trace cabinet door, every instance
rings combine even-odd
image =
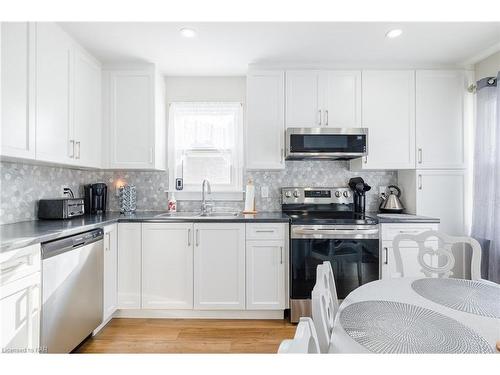
[[[325,115],[324,125],[332,127],[361,127],[361,71],[331,71],[326,73],[326,94],[324,103]]]
[[[142,277],[142,308],[179,309],[193,309],[193,303],[193,227],[193,223],[149,223],[143,224]]]
[[[275,310],[284,309],[285,303],[284,273],[285,263],[285,247],[283,241],[247,241],[246,246],[246,308],[249,310],[258,310],[271,309]]]
[[[112,316],[117,307],[117,269],[118,265],[117,254],[118,249],[117,238],[117,225],[112,225],[104,228],[104,264],[103,287],[103,322]]]
[[[246,169],[284,169],[284,71],[252,71],[247,76],[247,111],[246,142]]]
[[[363,112],[363,127],[368,127],[368,156],[362,160],[362,169],[408,169],[415,168],[415,88],[414,71],[363,71],[362,90]]]
[[[385,246],[381,249],[383,250],[382,271],[382,279],[385,279],[397,277],[427,277],[421,270],[422,268],[418,260],[418,247],[400,247],[401,257],[401,265],[397,266],[396,255],[393,247]],[[426,255],[424,258],[427,264],[434,266],[437,266],[437,256]],[[436,247],[435,243],[429,246]]]
[[[73,99],[73,120],[75,147],[75,160],[78,165],[99,168],[101,163],[101,69],[99,64],[90,56],[78,48],[75,47],[73,61],[73,90],[74,94]]]
[[[34,66],[35,60],[34,25],[27,23],[2,22],[1,27],[1,129],[2,134],[1,141],[1,155],[6,156],[35,159],[35,124],[33,116],[34,112]]]
[[[128,308],[137,309],[141,307],[141,224],[137,223],[120,223],[118,226],[118,268],[117,289],[118,293],[117,300],[118,308],[124,309]]]
[[[154,75],[147,71],[113,71],[109,73],[110,83],[110,130],[109,145],[110,149],[109,168],[152,168],[154,155],[153,139],[154,135]]]
[[[466,172],[462,170],[447,170],[435,171],[417,170],[417,198],[416,213],[419,215],[437,217],[440,219],[440,230],[450,235],[460,236],[465,235],[465,223],[466,211],[465,200],[467,188],[466,179]]]
[[[194,259],[194,309],[221,309],[228,310],[233,309],[240,310],[245,309],[245,223],[194,223],[195,236]]]
[[[45,161],[59,163],[74,163],[74,141],[72,134],[70,116],[70,77],[71,43],[69,38],[55,23],[37,23],[36,28],[36,159]]]
[[[285,119],[286,127],[314,127],[321,126],[324,121],[324,113],[322,113],[321,102],[322,96],[320,82],[321,74],[317,71],[286,71],[286,90]]]
[[[463,71],[439,71],[416,71],[416,116],[417,158],[417,168],[435,169],[448,168],[465,168],[465,144],[464,97],[466,93],[466,79]]]
[[[40,272],[34,274],[1,286],[0,299],[0,313],[1,318],[0,345],[2,352],[30,349],[35,350],[39,350],[40,314],[40,287],[41,283]]]

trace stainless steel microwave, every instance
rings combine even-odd
[[[288,128],[286,131],[286,151],[285,155],[287,160],[320,159],[347,160],[366,156],[368,152],[367,146],[368,142],[368,128],[337,128],[315,127],[313,128]]]

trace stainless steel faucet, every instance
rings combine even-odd
[[[201,214],[202,216],[206,216],[209,214],[209,210],[210,206],[206,201],[206,193],[211,194],[211,187],[209,181],[205,178],[202,183],[202,195],[201,210]]]

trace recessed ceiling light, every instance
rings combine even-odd
[[[188,38],[192,38],[196,37],[197,34],[195,30],[190,28],[183,28],[179,30],[180,34],[184,37]]]
[[[386,37],[391,39],[399,37],[403,32],[401,29],[395,29],[391,30],[386,33]]]

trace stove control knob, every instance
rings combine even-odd
[[[295,198],[298,198],[300,196],[300,192],[297,190],[295,190],[293,194]]]
[[[341,196],[341,192],[340,191],[336,191],[335,193],[335,197],[340,198]]]
[[[285,197],[288,198],[290,198],[292,195],[291,191],[286,191],[285,193]]]
[[[345,191],[344,190],[343,195],[345,198],[349,198],[350,196],[350,195],[349,191]]]

